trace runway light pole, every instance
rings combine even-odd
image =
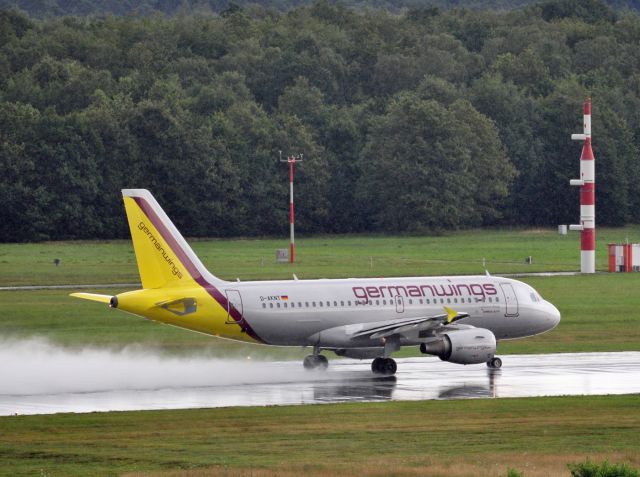
[[[288,156],[286,160],[281,158],[282,153],[280,150],[280,162],[286,162],[289,164],[290,202],[290,254],[289,252],[290,263],[295,263],[295,248],[294,225],[294,198],[293,194],[294,174],[294,165],[299,162],[303,162],[303,154],[294,155]]]
[[[584,142],[580,159],[580,179],[571,180],[569,185],[580,186],[580,224],[570,225],[569,230],[581,231],[581,273],[595,273],[595,159],[591,145],[591,98],[587,98],[584,104],[583,134],[572,134],[572,140],[580,140]]]

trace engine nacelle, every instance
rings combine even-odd
[[[436,341],[421,344],[420,349],[422,353],[438,356],[441,360],[461,364],[475,364],[487,362],[494,357],[496,350],[496,340],[494,335],[491,331],[481,328],[473,328],[449,332]]]

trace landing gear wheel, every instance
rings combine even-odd
[[[320,369],[324,370],[328,368],[328,359],[323,355],[316,355],[317,363],[317,367]]]
[[[381,374],[382,370],[382,364],[381,364],[384,360],[384,358],[378,357],[373,360],[373,361],[371,365],[372,372],[375,374]]]
[[[303,363],[304,368],[308,370],[316,368],[315,367],[316,358],[315,355],[309,355],[304,358]]]
[[[391,358],[383,358],[379,357],[374,359],[371,366],[373,373],[388,376],[395,374],[397,370],[397,365],[395,361]]]
[[[502,365],[502,361],[500,358],[496,357],[493,358],[487,362],[487,366],[491,369],[500,369]]]
[[[304,358],[303,363],[304,368],[308,370],[319,369],[323,370],[327,369],[328,365],[328,359],[323,355],[309,355]]]
[[[388,376],[393,375],[396,373],[397,369],[397,365],[394,359],[390,358],[386,358],[384,361],[383,370],[383,374]]]

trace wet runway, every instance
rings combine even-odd
[[[640,393],[640,352],[533,355],[502,355],[503,369],[490,372],[485,365],[462,366],[443,362],[433,357],[398,359],[398,372],[395,377],[373,378],[368,361],[332,359],[328,371],[304,371],[300,362],[261,362],[200,357],[179,358],[154,355],[141,349],[134,348],[116,351],[99,349],[69,350],[40,341],[1,344],[0,359],[4,364],[0,369],[0,415],[127,410],[196,408],[404,400],[419,400]]]

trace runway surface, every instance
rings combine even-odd
[[[403,400],[419,400],[640,393],[640,352],[501,356],[505,365],[498,371],[489,371],[485,365],[462,366],[443,362],[433,357],[398,359],[398,372],[395,377],[376,378],[371,374],[369,361],[332,359],[328,371],[304,371],[300,362],[261,362],[203,357],[178,358],[152,354],[143,349],[131,348],[116,351],[94,348],[72,351],[40,340],[0,342],[0,415],[104,411],[225,407]]]

